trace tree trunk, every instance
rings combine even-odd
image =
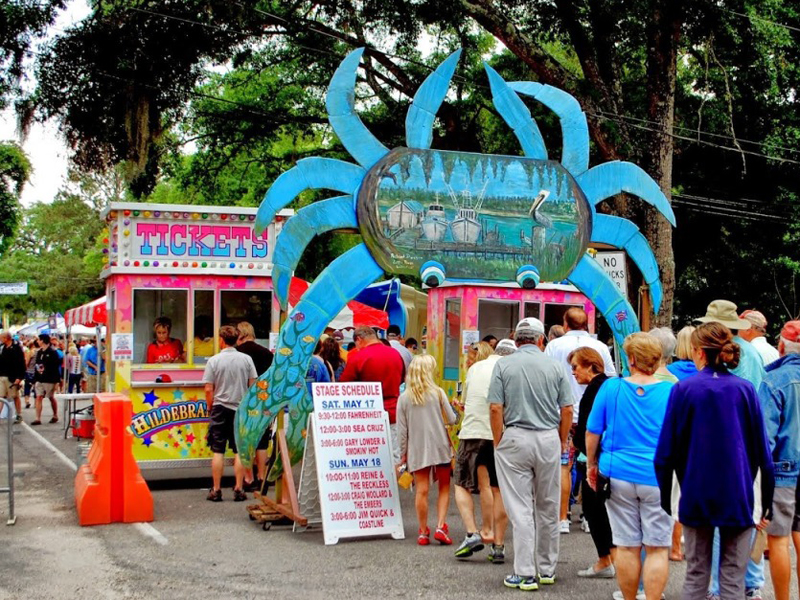
[[[671,195],[674,142],[673,134],[677,65],[677,52],[680,35],[682,12],[682,3],[678,0],[670,2],[654,2],[654,8],[647,36],[649,49],[647,93],[648,101],[648,119],[653,130],[648,141],[646,158],[649,163],[648,171],[671,202]],[[654,326],[671,326],[676,278],[671,224],[653,208],[645,210],[644,233],[652,248],[659,267],[664,294],[660,310],[655,316]]]

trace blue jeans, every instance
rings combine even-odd
[[[745,590],[759,589],[763,587],[765,582],[764,573],[764,561],[763,557],[759,563],[748,560],[745,578]],[[719,530],[715,529],[713,544],[711,575],[709,590],[713,595],[719,595],[719,583],[718,579],[720,560],[720,541]],[[753,539],[757,531],[753,528]]]

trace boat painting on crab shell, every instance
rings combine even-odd
[[[561,281],[569,275],[588,247],[593,215],[583,194],[570,174],[555,162],[518,157],[443,151],[404,149],[393,150],[366,178],[359,194],[359,214],[367,243],[373,250],[378,263],[399,273],[418,274],[423,263],[434,259],[446,266],[448,279],[481,280],[514,280],[519,264],[531,264],[537,267],[543,281]],[[436,229],[427,226],[432,220],[438,224]],[[365,201],[372,196],[376,201]]]

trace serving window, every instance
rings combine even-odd
[[[133,316],[134,358],[135,362],[148,363],[166,362],[185,363],[186,359],[183,348],[187,337],[187,320],[188,290],[135,289],[133,293]]]
[[[461,354],[461,303],[460,299],[448,299],[445,303],[445,323],[444,366],[444,378],[448,380],[458,380],[459,361]]]
[[[519,319],[520,303],[515,301],[504,301],[480,299],[478,303],[478,327],[481,339],[488,335],[493,335],[498,339],[509,338],[509,332],[513,332]]]
[[[195,364],[205,364],[209,358],[215,354],[215,347],[216,339],[214,323],[214,290],[195,290],[193,306],[193,352],[189,360]]]
[[[523,318],[527,318],[531,317],[536,318],[541,320],[541,306],[539,302],[524,302],[524,313]]]
[[[268,291],[232,290],[225,290],[220,292],[220,303],[221,307],[220,326],[231,325],[235,327],[242,321],[248,322],[253,326],[257,343],[268,347],[271,327],[272,309],[272,293]]]
[[[564,315],[566,311],[573,307],[583,308],[583,305],[566,304],[544,303],[544,319],[545,331],[548,332],[553,325],[563,325]]]

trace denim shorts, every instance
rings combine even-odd
[[[670,547],[672,542],[673,519],[661,508],[660,489],[656,486],[633,483],[611,478],[611,494],[606,504],[614,545],[625,547],[638,547],[643,545],[657,547]]]

